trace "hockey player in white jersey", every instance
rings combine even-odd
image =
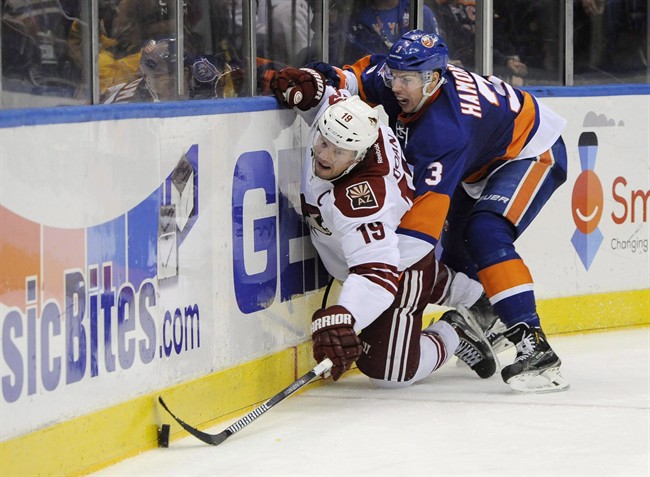
[[[413,186],[411,176],[396,138],[390,129],[379,122],[378,113],[356,97],[329,87],[320,94],[330,96],[321,106],[308,112],[298,111],[312,128],[308,155],[303,166],[301,197],[303,215],[311,230],[312,241],[330,274],[343,283],[337,304],[315,311],[312,320],[313,353],[317,362],[328,356],[334,363],[332,375],[336,381],[356,360],[359,370],[383,387],[398,387],[408,385],[427,377],[455,354],[484,379],[493,375],[496,369],[496,361],[488,342],[470,315],[451,310],[423,331],[422,314],[429,303],[470,308],[481,298],[482,286],[462,274],[457,274],[436,261],[431,244],[417,238],[418,230],[400,228],[400,222],[413,204]]]

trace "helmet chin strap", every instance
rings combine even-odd
[[[446,78],[441,76],[438,82],[431,92],[427,92],[427,88],[430,82],[428,82],[423,85],[423,96],[421,100],[411,114],[419,111],[420,109],[428,99],[430,97],[446,82]]]

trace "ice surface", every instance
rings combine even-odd
[[[548,394],[524,395],[513,394],[497,375],[482,381],[468,368],[455,365],[455,358],[423,382],[402,390],[384,390],[376,388],[362,375],[350,375],[289,398],[217,447],[207,445],[191,436],[171,442],[169,448],[149,451],[96,473],[93,476],[375,476],[381,475],[410,476],[650,476],[650,327],[578,335],[550,336],[550,342],[563,361],[562,374],[572,385],[568,391]],[[502,364],[510,364],[515,353],[511,348],[500,355]],[[215,434],[229,426],[227,421],[207,431]]]

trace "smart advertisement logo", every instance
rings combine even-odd
[[[599,165],[598,152],[599,147],[597,135],[592,131],[581,133],[578,144],[581,172],[573,187],[571,206],[573,218],[576,228],[571,241],[586,270],[590,268],[603,248],[607,248],[615,255],[648,254],[647,224],[648,220],[648,200],[650,196],[648,189],[640,189],[632,186],[640,179],[636,177],[629,179],[624,176],[618,176],[609,184],[604,185],[598,172]],[[616,231],[605,237],[601,230],[603,221],[611,221],[615,228],[610,227],[606,229]],[[605,204],[614,204],[611,211],[605,212]],[[629,224],[633,227],[616,227]]]
[[[162,310],[159,287],[164,279],[166,290],[174,290],[178,278],[179,250],[198,218],[198,145],[193,145],[181,158],[166,180],[147,197],[130,210],[108,222],[84,228],[64,229],[36,223],[0,206],[0,254],[3,263],[0,272],[0,293],[2,316],[2,356],[0,360],[0,376],[3,401],[11,403],[32,395],[121,370],[128,370],[138,363],[147,365],[157,359],[176,357],[200,347],[200,311],[197,303],[177,303]]]
[[[592,132],[587,132],[580,135],[578,148],[582,172],[575,182],[572,197],[572,214],[576,229],[571,240],[576,251],[586,269],[590,267],[603,240],[603,235],[598,227],[603,213],[603,190],[601,182],[595,170],[598,146],[597,135]]]

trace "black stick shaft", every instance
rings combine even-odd
[[[208,444],[216,446],[220,444],[233,434],[239,431],[251,423],[274,406],[297,391],[317,377],[330,370],[333,364],[327,357],[311,370],[264,403],[253,410],[238,420],[230,426],[218,434],[212,434],[206,433],[188,424],[176,416],[167,406],[160,395],[158,399],[163,408],[174,418],[179,425],[189,433],[200,440]]]

